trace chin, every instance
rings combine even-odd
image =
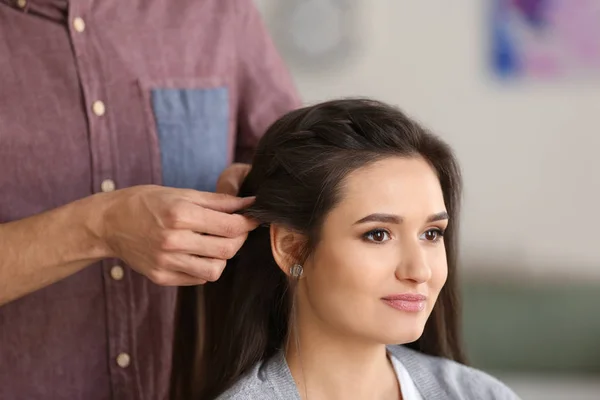
[[[379,342],[388,345],[404,344],[413,342],[417,340],[422,336],[424,329],[424,324],[412,322],[411,324],[406,324],[400,327],[396,326],[395,329],[388,329],[379,331]],[[380,333],[385,332],[383,335]]]

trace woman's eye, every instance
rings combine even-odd
[[[369,232],[364,235],[364,237],[368,240],[372,242],[381,243],[390,240],[390,234],[386,231],[381,229],[377,229]]]
[[[437,229],[432,229],[428,230],[422,234],[421,239],[432,242],[436,242],[440,240],[444,235],[444,233],[442,230],[435,228]]]

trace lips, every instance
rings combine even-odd
[[[416,313],[424,310],[426,305],[426,296],[419,294],[405,293],[407,294],[400,294],[387,296],[381,299],[382,301],[391,307],[400,311]]]

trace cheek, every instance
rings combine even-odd
[[[370,314],[378,298],[382,295],[381,290],[390,278],[390,269],[385,267],[381,253],[376,257],[366,246],[348,241],[343,243],[324,245],[321,251],[317,250],[313,258],[305,280],[307,297],[314,312],[319,314],[319,318],[332,322],[336,321],[351,329],[350,325],[359,321],[361,314]]]
[[[428,284],[429,290],[429,294],[431,297],[436,299],[447,280],[448,272],[447,258],[446,257],[445,249],[442,248],[441,250],[435,252],[430,263],[431,273],[431,278]],[[433,307],[433,304],[430,306]]]

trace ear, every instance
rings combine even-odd
[[[303,235],[281,225],[271,224],[270,229],[271,250],[275,261],[279,267],[286,275],[290,276],[290,269],[295,263],[299,263],[302,261],[299,259],[300,251],[305,241],[305,239]]]

